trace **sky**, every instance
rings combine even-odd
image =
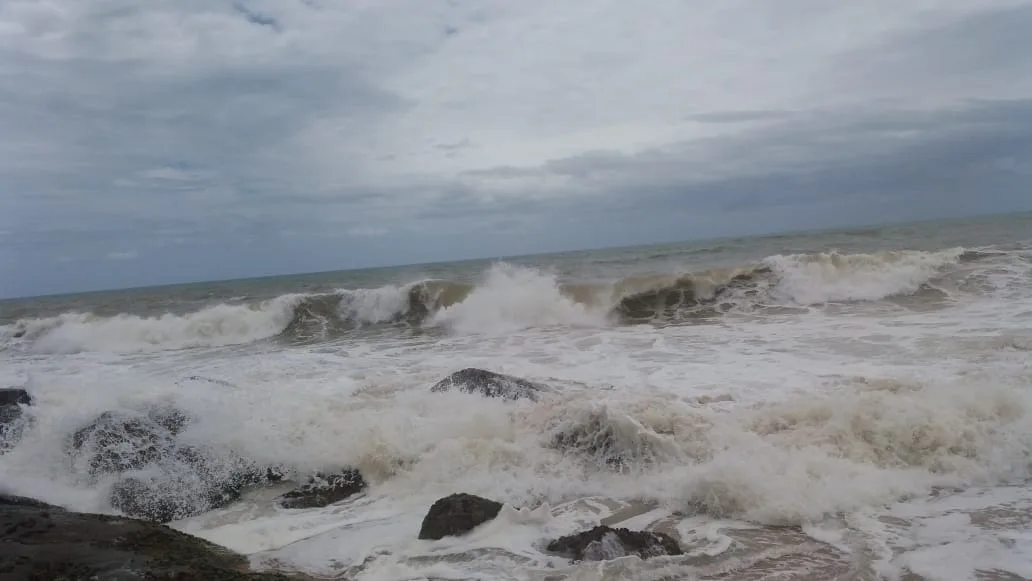
[[[6,0],[0,4],[0,297],[539,252],[1025,210],[1032,208],[1032,1],[986,0],[745,1],[489,0]]]

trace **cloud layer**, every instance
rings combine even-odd
[[[1032,208],[1032,74],[1032,2],[996,0],[835,3],[792,0],[776,3],[654,1],[647,8],[610,0],[369,2],[153,0],[10,0],[0,10],[0,296],[492,255]]]

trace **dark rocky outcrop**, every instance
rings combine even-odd
[[[470,494],[458,493],[438,500],[430,508],[422,523],[418,538],[424,540],[436,540],[449,536],[457,536],[465,534],[482,524],[495,518],[500,511],[503,505],[497,502]]]
[[[455,389],[468,393],[478,393],[487,397],[496,397],[513,400],[524,399],[537,400],[539,393],[545,389],[542,385],[520,378],[508,375],[475,368],[465,368],[450,375],[433,386],[430,391],[439,392]]]
[[[190,416],[181,410],[171,406],[162,406],[150,409],[147,414],[149,419],[164,428],[171,434],[175,436],[180,434],[192,420]]]
[[[667,534],[644,531],[633,531],[623,528],[616,529],[605,526],[598,526],[590,530],[556,539],[547,545],[547,550],[576,561],[596,561],[609,560],[630,555],[636,555],[643,559],[667,555],[679,555],[683,553],[677,542]]]
[[[4,388],[0,390],[0,407],[20,405],[32,405],[32,399],[26,390],[19,388]]]
[[[175,407],[153,407],[146,413],[120,412],[106,412],[73,434],[69,443],[69,454],[84,461],[89,474],[96,477],[113,474],[123,475],[111,487],[108,498],[113,508],[129,516],[163,523],[220,508],[238,499],[244,488],[282,480],[282,472],[238,457],[226,450],[218,450],[182,444],[176,437],[191,421],[191,417]]]
[[[23,389],[15,388],[0,389],[0,453],[7,451],[20,439],[24,425],[22,406],[32,405],[32,397]]]
[[[275,468],[259,466],[240,458],[216,454],[211,451],[189,446],[182,446],[169,458],[163,458],[141,471],[135,471],[112,486],[108,497],[112,507],[129,516],[164,523],[199,514],[225,506],[239,499],[245,488],[281,481],[283,473]]]
[[[246,558],[203,540],[158,524],[108,515],[77,513],[26,498],[0,495],[0,529],[3,539],[0,555],[0,579],[90,581],[148,581],[162,579],[181,581],[286,581],[299,578],[276,573],[248,573]]]
[[[366,488],[367,484],[358,470],[349,468],[337,473],[329,475],[318,473],[309,478],[307,483],[282,495],[279,501],[281,507],[292,509],[323,507],[344,500]]]
[[[164,456],[170,456],[175,447],[173,434],[162,425],[145,415],[120,412],[104,412],[91,423],[75,432],[71,439],[71,448],[76,453],[86,455],[90,474],[95,475],[109,473],[117,473],[140,469]]]

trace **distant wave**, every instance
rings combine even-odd
[[[70,353],[85,351],[126,351],[232,345],[277,337],[292,341],[322,341],[372,326],[441,328],[459,333],[490,333],[556,325],[589,326],[686,320],[765,306],[808,306],[834,302],[875,301],[899,295],[914,295],[954,266],[1000,256],[1006,252],[957,248],[937,252],[893,251],[868,254],[822,253],[772,256],[741,268],[714,269],[690,273],[625,278],[608,283],[562,284],[551,274],[502,263],[491,266],[477,285],[436,279],[370,289],[343,290],[325,294],[292,294],[260,302],[215,305],[193,313],[146,317],[131,314],[103,317],[87,313],[65,313],[55,317],[23,320],[0,328],[2,345],[20,344],[35,352]]]

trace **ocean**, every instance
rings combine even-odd
[[[0,386],[25,387],[35,402],[24,410],[24,426],[0,456],[0,489],[82,511],[115,513],[110,500],[115,476],[92,474],[67,446],[71,435],[105,411],[135,413],[171,405],[191,419],[180,437],[199,447],[303,473],[355,467],[369,487],[347,500],[323,508],[284,509],[275,500],[290,484],[256,487],[228,506],[176,520],[170,525],[248,555],[254,567],[365,581],[430,579],[579,580],[617,579],[1006,580],[1032,577],[1032,214],[378,269],[336,272],[0,301]],[[549,540],[600,524],[670,533],[685,555],[572,563],[543,549]],[[460,491],[506,503],[498,517],[465,536],[432,541],[416,539],[422,519],[433,501]],[[548,386],[538,399],[510,400],[429,387],[467,366],[510,374]],[[573,430],[606,445],[556,446],[557,436]]]

